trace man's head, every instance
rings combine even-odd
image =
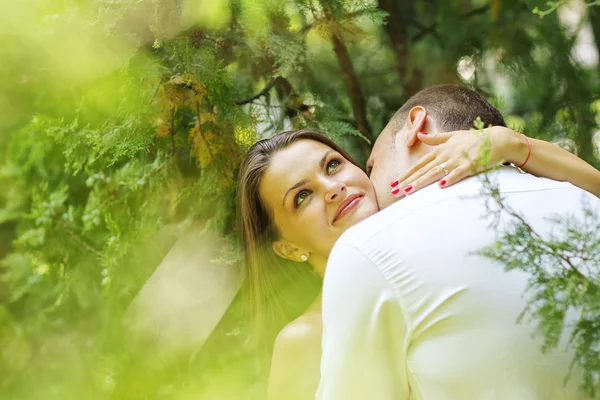
[[[422,90],[409,99],[395,114],[379,136],[375,144],[371,155],[367,163],[367,170],[375,188],[380,208],[384,208],[393,203],[396,199],[390,192],[390,183],[399,175],[405,171],[423,156],[431,151],[432,147],[420,142],[417,134],[421,131],[432,134],[457,130],[467,130],[473,127],[473,123],[479,116],[486,126],[507,126],[500,112],[475,91],[458,85],[437,85]]]

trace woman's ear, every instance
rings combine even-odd
[[[418,132],[423,131],[427,120],[427,111],[424,107],[420,106],[414,106],[409,112],[407,120],[407,131],[405,136],[407,147],[412,147],[417,143],[418,139]]]
[[[285,240],[278,240],[272,242],[272,247],[275,254],[282,258],[297,262],[307,261],[302,258],[303,255],[308,255],[308,252],[304,252],[300,249],[295,246],[291,243]]]

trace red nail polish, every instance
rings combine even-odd
[[[391,183],[391,187],[395,187],[400,183],[398,182],[400,181],[396,180]]]
[[[439,183],[440,186],[445,186],[447,183],[447,181],[445,180],[441,180]]]
[[[414,186],[410,185],[406,187],[405,186],[404,191],[407,193],[411,191],[413,187]]]
[[[397,195],[399,193],[400,189],[399,188],[394,188],[391,192],[393,195]]]
[[[423,135],[427,135],[429,133],[422,131],[418,132]]]

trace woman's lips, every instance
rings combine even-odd
[[[353,211],[360,202],[363,196],[359,194],[354,194],[347,197],[340,205],[337,210],[332,223],[333,224],[348,214]]]

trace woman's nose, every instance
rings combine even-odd
[[[345,197],[342,195],[347,189],[345,183],[334,182],[336,183],[331,184],[326,193],[325,199],[327,203],[330,203],[334,201],[339,201]]]

